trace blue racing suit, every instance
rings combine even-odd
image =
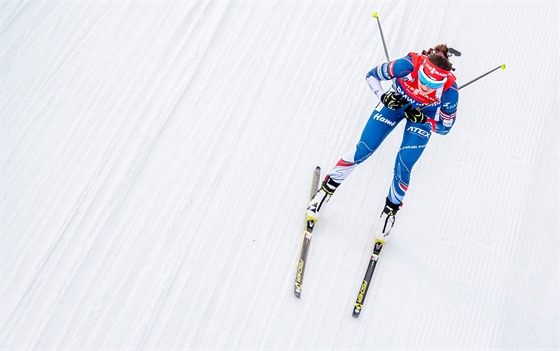
[[[452,74],[448,77],[445,85],[425,96],[419,93],[417,74],[419,68],[427,57],[412,53],[405,57],[377,66],[367,73],[366,78],[375,94],[380,98],[384,92],[379,81],[395,79],[394,86],[395,91],[403,95],[415,108],[430,104],[422,110],[427,117],[433,120],[439,115],[434,124],[428,123],[422,124],[406,121],[401,145],[395,161],[393,179],[388,196],[389,200],[396,205],[401,204],[409,185],[412,168],[424,151],[433,132],[444,135],[448,133],[454,124],[458,101],[458,89]],[[363,131],[356,148],[345,154],[327,177],[340,184],[352,171],[359,164],[372,155],[389,134],[404,118],[404,108],[392,110],[380,103],[371,115]]]

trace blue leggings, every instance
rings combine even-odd
[[[343,156],[341,160],[329,174],[329,177],[335,181],[340,183],[349,175],[356,166],[364,161],[373,154],[389,134],[393,131],[400,121],[404,119],[403,109],[397,110],[391,110],[381,104],[373,112],[366,125],[363,130],[361,137],[355,149]],[[388,196],[389,200],[395,204],[401,204],[410,183],[410,176],[413,166],[420,157],[426,146],[431,136],[431,125],[414,123],[406,121],[401,145],[395,161],[393,181],[390,188]]]

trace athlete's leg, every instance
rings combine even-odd
[[[401,204],[410,183],[410,176],[413,167],[422,154],[429,141],[431,134],[430,125],[407,122],[405,128],[401,145],[395,161],[393,181],[389,190],[388,199],[394,204],[399,205]]]
[[[354,169],[372,155],[377,149],[402,118],[396,111],[387,108],[382,105],[381,108],[374,110],[362,132],[360,139],[355,148],[346,153],[342,157],[332,170],[328,173],[327,178],[338,184],[342,183]]]
[[[428,142],[431,135],[430,126],[409,122],[407,121],[403,135],[401,146],[396,158],[394,169],[394,175],[384,209],[381,214],[379,223],[377,229],[375,230],[376,242],[383,244],[389,239],[389,235],[395,222],[395,217],[401,206],[404,197],[410,183],[410,176],[413,167],[423,152]]]
[[[320,189],[311,201],[307,209],[307,215],[309,219],[318,220],[318,214],[324,203],[328,202],[333,193],[342,182],[355,169],[357,165],[366,160],[378,147],[403,117],[396,112],[381,105],[379,109],[374,110],[367,123],[363,131],[360,139],[355,148],[343,156],[325,178]]]

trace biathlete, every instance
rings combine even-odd
[[[312,199],[307,209],[307,218],[316,222],[319,218],[319,212],[341,184],[355,168],[373,154],[388,135],[404,119],[406,123],[401,144],[395,161],[393,178],[381,216],[380,227],[376,232],[376,242],[385,243],[395,222],[395,217],[400,208],[410,183],[411,171],[423,152],[433,132],[443,135],[447,135],[455,122],[459,95],[452,65],[449,58],[455,51],[443,43],[421,53],[410,53],[406,56],[377,66],[367,73],[366,79],[370,87],[382,103],[372,113],[355,148],[344,155],[326,176],[320,189]],[[393,89],[385,92],[381,85],[381,81],[394,80]]]

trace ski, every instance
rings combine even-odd
[[[301,293],[304,274],[306,264],[313,231],[315,226],[316,222],[315,220],[310,218],[306,215],[305,227],[302,239],[295,280],[294,285],[294,294],[297,298],[301,298]],[[314,171],[312,180],[312,184],[310,193],[309,202],[314,197],[316,192],[318,191],[321,173],[321,169],[318,165]]]
[[[377,239],[374,245],[373,251],[362,283],[356,300],[352,314],[354,318],[358,318],[362,309],[364,301],[372,279],[375,268],[379,258],[380,252],[384,244],[382,240]]]

